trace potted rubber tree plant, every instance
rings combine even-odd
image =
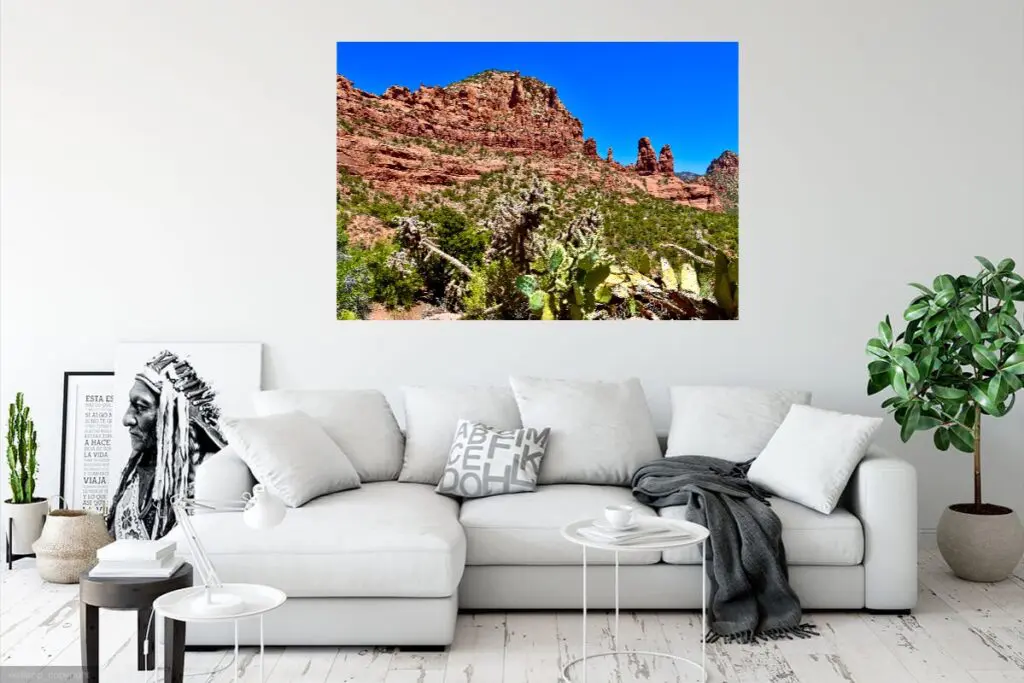
[[[35,496],[35,488],[37,472],[37,433],[28,407],[25,403],[23,393],[18,392],[14,403],[9,405],[6,441],[6,453],[11,497],[5,500],[4,534],[10,544],[10,554],[17,556],[32,554],[32,544],[40,537],[48,510],[48,500]]]
[[[1015,261],[1006,258],[997,265],[982,257],[976,257],[983,269],[975,276],[940,274],[929,287],[911,282],[918,292],[902,315],[906,327],[897,334],[888,316],[878,327],[878,336],[869,340],[866,351],[870,354],[868,395],[888,390],[895,394],[882,402],[899,424],[901,439],[906,443],[915,433],[931,431],[935,447],[943,451],[953,448],[973,455],[974,502],[952,504],[942,513],[937,530],[937,544],[944,559],[957,576],[972,581],[994,582],[1007,578],[1024,555],[1024,528],[1012,508],[985,502],[982,495],[982,419],[1004,417],[1014,405],[1016,394],[1024,384],[1024,330],[1017,302],[1024,301],[1024,278],[1015,272]]]

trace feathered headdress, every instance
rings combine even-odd
[[[157,417],[157,466],[152,494],[153,501],[169,503],[176,496],[188,496],[193,469],[195,465],[191,432],[193,426],[203,431],[218,448],[224,448],[226,441],[219,428],[220,410],[215,401],[216,391],[198,375],[190,363],[172,352],[164,350],[150,360],[135,378],[148,386],[159,398]]]

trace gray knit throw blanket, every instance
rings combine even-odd
[[[741,463],[701,456],[672,456],[641,466],[632,478],[633,495],[639,502],[655,508],[686,505],[685,519],[709,528],[710,535],[705,548],[710,593],[708,606],[710,625],[705,642],[722,639],[726,642],[753,643],[763,640],[806,638],[818,635],[815,625],[803,623],[799,600],[789,585],[780,521],[769,505],[766,492],[746,478],[750,462]]]

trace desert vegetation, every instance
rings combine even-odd
[[[584,176],[559,182],[544,177],[523,160],[514,160],[503,170],[484,174],[477,179],[415,196],[398,198],[375,188],[372,182],[339,168],[337,202],[337,315],[339,319],[383,318],[597,320],[602,319],[733,319],[738,312],[737,227],[735,204],[724,212],[709,212],[652,196],[641,190],[610,191]],[[381,229],[369,238],[353,239],[349,229],[356,217],[371,217]]]

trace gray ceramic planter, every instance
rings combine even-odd
[[[937,530],[937,543],[943,558],[958,577],[966,580],[980,582],[994,582],[1003,580],[1011,574],[1024,556],[1024,527],[1016,514],[1009,508],[988,504],[983,507],[987,514],[978,514],[965,511],[972,509],[972,505],[963,504],[950,506],[942,513]]]

